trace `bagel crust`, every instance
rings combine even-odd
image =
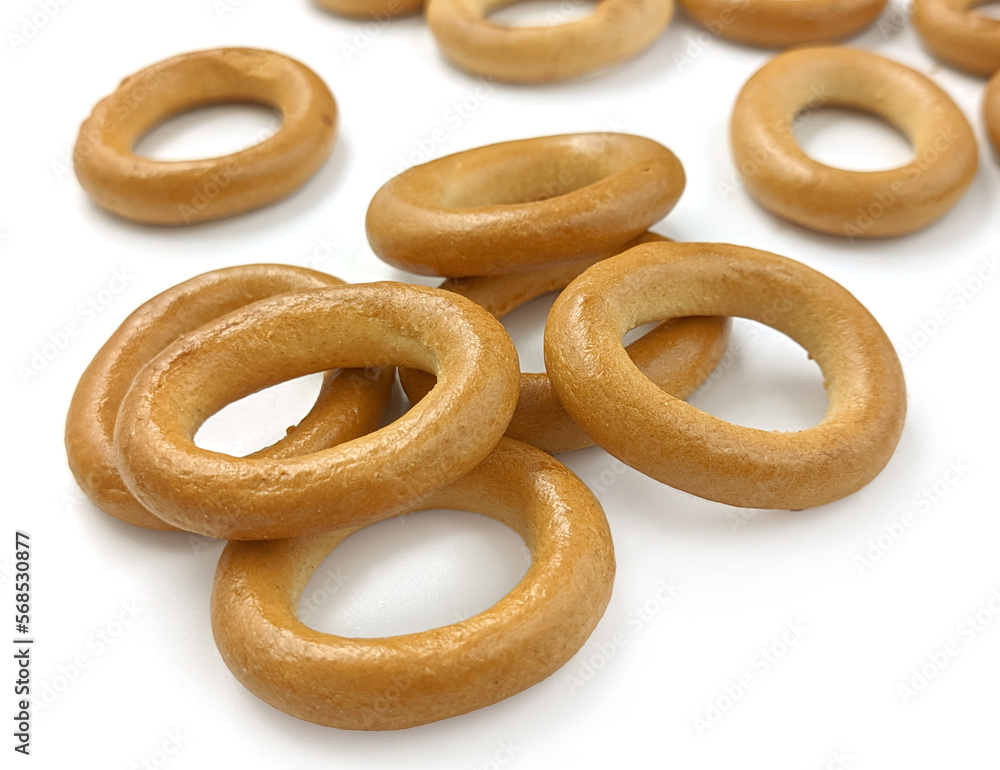
[[[903,374],[894,348],[875,319],[846,289],[801,263],[763,251],[723,244],[655,243],[642,245],[592,267],[563,291],[551,310],[545,333],[545,360],[550,377],[562,404],[598,444],[627,464],[664,483],[703,498],[741,507],[799,509],[822,505],[847,496],[874,479],[890,459],[902,431],[906,408]],[[725,422],[666,393],[637,372],[620,341],[628,330],[652,320],[699,315],[720,315],[750,318],[782,331],[806,349],[822,370],[830,406],[817,426],[798,432],[763,431]]]
[[[472,301],[437,289],[388,282],[334,287],[283,295],[248,305],[176,341],[139,373],[121,406],[114,434],[118,466],[128,490],[158,517],[178,527],[209,536],[242,540],[273,539],[316,533],[374,522],[410,508],[475,467],[502,437],[515,408],[518,391],[518,359],[512,342],[499,322]],[[338,367],[390,366],[395,364],[428,368],[438,376],[439,386],[422,402],[393,423],[363,437],[309,454],[278,458],[238,458],[196,447],[193,436],[206,419],[228,404],[258,390],[302,375]]]
[[[913,232],[941,217],[954,206],[969,187],[977,168],[978,152],[974,132],[960,109],[943,90],[923,75],[903,65],[865,51],[835,47],[797,49],[776,56],[749,79],[739,94],[731,117],[730,136],[734,161],[755,201],[774,214],[816,231],[852,238],[894,236]],[[914,147],[915,159],[901,167],[881,171],[860,172],[831,167],[810,158],[795,141],[793,122],[801,112],[827,106],[839,106],[868,111],[885,119],[907,135]]]
[[[156,225],[182,225],[232,216],[279,201],[303,185],[331,155],[336,136],[338,115],[335,100],[324,82],[309,67],[276,52],[244,48],[224,48],[188,53],[159,62],[125,79],[113,94],[99,102],[81,127],[73,155],[75,172],[82,187],[103,208],[129,220]],[[281,129],[260,143],[226,156],[198,160],[158,161],[136,155],[133,149],[142,136],[163,120],[188,110],[225,102],[250,102],[273,108],[282,116]]]
[[[667,320],[625,348],[640,370],[664,390],[680,398],[687,398],[710,375],[725,354],[729,333],[729,319],[706,317]],[[594,442],[562,407],[546,373],[522,373],[518,405],[505,435],[551,453],[565,452],[592,446]],[[525,273],[446,280],[440,288],[460,294],[478,303],[499,318],[539,296],[561,290],[593,264],[610,255]],[[432,375],[413,369],[399,369],[400,380],[409,399],[415,404],[430,391],[435,382]],[[654,233],[646,233],[628,244],[615,254],[641,244],[668,240]]]
[[[143,506],[126,487],[119,473],[114,446],[114,432],[120,406],[138,372],[170,344],[208,323],[258,300],[290,292],[342,285],[341,279],[303,268],[263,264],[227,268],[202,274],[165,291],[137,308],[117,329],[84,372],[73,395],[66,421],[65,441],[70,469],[84,493],[101,510],[123,521],[141,527],[160,530],[176,529]],[[389,399],[394,371],[391,367],[381,370],[328,372],[315,406],[303,420],[276,444],[257,453],[252,457],[280,457],[317,451],[363,435],[376,428]]]
[[[394,730],[425,724],[482,708],[521,692],[554,673],[580,649],[600,620],[610,600],[615,568],[611,535],[601,506],[580,479],[546,453],[505,438],[478,467],[415,509],[444,508],[475,511],[499,521],[519,533],[532,554],[532,564],[519,584],[493,607],[461,622],[423,632],[382,638],[346,638],[313,630],[298,620],[298,600],[309,578],[327,554],[357,528],[277,541],[227,544],[219,563],[212,592],[212,628],[222,658],[235,677],[257,697],[292,716],[322,725],[355,730]]]
[[[984,4],[979,0],[914,0],[911,7],[911,16],[914,26],[923,42],[933,55],[942,62],[975,75],[989,77],[1000,69],[1000,21],[977,13],[974,7]]]
[[[527,83],[546,83],[579,77],[633,58],[652,45],[667,27],[674,13],[674,0],[604,0],[587,16],[554,25],[515,27],[495,23],[486,17],[490,12],[510,4],[511,0],[428,0],[426,11],[427,22],[443,54],[455,65],[468,72],[510,82]]]
[[[684,190],[685,178],[682,164],[672,152],[655,141],[629,134],[588,133],[545,137],[500,143],[466,151],[411,168],[386,183],[375,195],[368,210],[366,224],[370,245],[377,255],[390,264],[418,274],[457,277],[513,273],[604,255],[637,237],[669,213]]]

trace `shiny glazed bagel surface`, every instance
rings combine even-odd
[[[454,154],[410,169],[387,182],[374,196],[367,214],[366,227],[371,248],[386,262],[414,273],[450,277],[512,273],[599,256],[621,246],[644,232],[673,209],[685,186],[684,170],[675,154],[657,142],[630,134],[592,133],[545,137],[500,143]]]
[[[125,79],[114,93],[99,102],[81,127],[73,155],[75,172],[81,185],[100,206],[124,218],[148,224],[181,225],[231,216],[281,200],[305,183],[324,164],[335,144],[338,114],[334,98],[323,81],[306,66],[280,53],[246,48],[223,48],[185,54],[157,63]],[[136,155],[133,149],[142,136],[165,119],[188,110],[224,102],[249,102],[271,107],[282,115],[282,126],[271,138],[227,156],[196,160],[158,161]]]
[[[284,293],[341,285],[342,280],[304,268],[264,264],[234,267],[209,272],[179,284],[144,303],[125,320],[102,347],[80,379],[71,402],[66,423],[65,441],[70,468],[82,490],[98,508],[125,522],[150,529],[169,530],[175,528],[146,509],[125,486],[118,471],[113,442],[119,407],[138,372],[173,342],[224,315],[256,301]],[[338,370],[327,374],[315,407],[285,438],[253,456],[279,457],[319,450],[365,434],[375,429],[389,398],[393,377],[392,368],[364,373]]]
[[[674,11],[674,0],[603,0],[588,16],[545,26],[509,26],[495,23],[485,17],[492,11],[511,4],[511,0],[428,0],[426,14],[428,23],[443,53],[452,63],[469,72],[505,81],[525,83],[545,83],[578,77],[631,59],[653,44],[668,26]]]
[[[1000,69],[1000,21],[974,12],[977,6],[986,4],[980,0],[915,0],[911,7],[911,16],[915,28],[926,46],[936,58],[950,65],[979,76],[989,77]]]
[[[208,536],[244,540],[283,538],[366,524],[405,511],[475,467],[501,438],[513,414],[518,394],[517,353],[501,324],[470,300],[437,289],[387,282],[344,286],[283,295],[249,305],[176,341],[139,373],[122,404],[114,433],[118,466],[126,486],[140,502],[169,524]],[[238,458],[196,447],[193,436],[206,419],[228,404],[261,389],[306,374],[338,367],[390,366],[394,364],[428,368],[437,374],[439,385],[427,398],[389,426],[334,447],[300,456],[279,458]]]
[[[727,244],[658,243],[639,246],[590,268],[562,293],[551,310],[545,333],[545,362],[561,403],[599,445],[629,465],[666,484],[707,499],[743,507],[798,509],[821,505],[853,493],[875,478],[892,456],[904,424],[906,401],[903,373],[892,345],[875,319],[844,287],[800,263],[769,253]],[[624,333],[648,321],[696,315],[721,315],[754,319],[781,331],[805,348],[821,368],[830,405],[824,418],[816,427],[794,432],[757,430],[723,421],[665,393],[637,371],[620,342]]]
[[[630,344],[626,350],[641,371],[664,390],[680,398],[686,398],[707,378],[725,354],[729,329],[728,319],[704,317],[679,319],[664,322]],[[551,453],[565,452],[592,446],[593,441],[563,408],[546,373],[522,373],[518,406],[505,435]],[[440,288],[460,294],[476,302],[499,318],[539,296],[561,290],[593,264],[610,255],[530,272],[501,276],[489,276],[447,280]],[[419,401],[434,386],[434,377],[426,372],[405,368],[399,370],[400,380],[411,402]],[[667,241],[655,233],[647,233],[628,243],[622,251],[643,243]]]
[[[751,77],[740,92],[731,117],[730,138],[736,169],[745,177],[747,189],[760,205],[777,215],[817,231],[852,238],[902,235],[924,227],[951,209],[968,188],[976,171],[978,152],[975,137],[962,111],[943,90],[923,75],[903,65],[868,52],[846,47],[803,48],[778,55]],[[884,118],[905,134],[914,146],[915,158],[904,166],[882,171],[852,171],[828,166],[809,157],[796,142],[792,123],[801,112],[828,106],[841,106],[867,111]]]
[[[395,730],[433,722],[487,706],[518,693],[550,676],[581,648],[601,618],[611,597],[615,565],[611,535],[601,506],[580,479],[546,453],[505,438],[479,466],[417,507],[471,510],[500,521],[522,536],[533,557],[527,574],[509,594],[487,610],[466,620],[424,632],[380,638],[347,638],[310,629],[298,619],[298,600],[309,578],[327,554],[357,528],[279,541],[227,544],[219,563],[212,592],[212,625],[216,643],[229,670],[257,697],[292,716],[323,725],[356,730]]]

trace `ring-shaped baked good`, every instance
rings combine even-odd
[[[284,265],[258,264],[221,269],[197,276],[155,296],[129,315],[101,348],[80,378],[67,413],[65,440],[69,465],[81,489],[98,508],[124,522],[156,530],[176,530],[139,503],[121,480],[114,448],[114,430],[120,406],[137,372],[173,342],[224,315],[253,302],[284,293],[341,285],[341,280],[316,271]],[[390,397],[394,369],[358,371],[338,370],[327,373],[315,406],[283,439],[251,456],[283,457],[316,451],[374,431]]]
[[[796,49],[776,56],[749,79],[738,96],[731,118],[730,137],[734,160],[750,194],[766,209],[793,222],[818,231],[851,238],[892,236],[912,232],[939,218],[954,206],[973,180],[978,160],[977,144],[971,128],[961,109],[932,81],[909,67],[865,51],[836,47]],[[810,158],[795,140],[794,125],[799,114],[826,106],[847,107],[867,111],[882,117],[905,133],[914,146],[914,159],[905,165],[881,171],[853,171],[832,167]]]
[[[161,61],[125,79],[114,93],[99,102],[81,127],[73,155],[75,172],[81,185],[100,206],[124,218],[148,224],[181,225],[231,216],[281,200],[296,190],[319,169],[334,149],[338,115],[335,100],[324,82],[310,69],[292,58],[270,51],[242,48],[223,48],[189,53]],[[281,129],[263,141],[229,155],[196,160],[158,161],[136,155],[133,149],[142,136],[164,119],[188,110],[224,102],[251,102],[271,107],[282,115]]]
[[[641,234],[671,211],[686,185],[683,167],[675,155],[661,144],[643,137],[617,133],[584,133],[511,141],[468,150],[416,166],[389,180],[375,195],[367,212],[366,227],[371,248],[386,262],[417,274],[459,277],[517,272],[606,254]]]
[[[544,452],[505,438],[477,468],[417,507],[469,510],[494,518],[519,533],[533,556],[528,572],[509,594],[487,610],[465,620],[428,631],[381,638],[347,638],[310,629],[298,619],[298,599],[311,574],[332,549],[357,529],[277,541],[227,544],[219,563],[212,592],[212,625],[216,643],[229,670],[257,697],[292,716],[327,726],[359,730],[389,730],[407,728],[462,714],[501,701],[545,679],[570,659],[585,642],[601,618],[610,599],[615,569],[612,541],[604,513],[591,492],[572,472]]]
[[[725,354],[729,328],[728,319],[707,317],[667,320],[630,344],[626,349],[641,371],[664,390],[680,398],[685,398],[695,391],[714,369]],[[505,434],[510,438],[526,443],[551,453],[565,452],[592,446],[594,442],[563,408],[546,373],[521,373],[519,404]],[[472,299],[499,318],[539,296],[564,289],[569,283],[605,256],[525,273],[446,280],[440,287]],[[435,385],[433,376],[425,372],[404,368],[399,370],[400,381],[411,403],[419,401]],[[615,254],[641,244],[668,240],[654,233],[645,233]]]
[[[915,28],[926,46],[936,58],[950,65],[979,76],[989,77],[1000,69],[1000,21],[974,12],[977,6],[987,4],[982,0],[914,0],[911,7],[911,16]]]
[[[564,80],[581,76],[633,58],[653,44],[668,26],[674,11],[674,0],[602,0],[590,15],[580,18],[544,26],[513,27],[496,23],[486,18],[490,12],[510,4],[512,0],[428,0],[426,10],[427,22],[445,56],[457,66],[469,72],[509,82],[540,83]]]
[[[438,289],[386,282],[343,286],[282,295],[249,305],[202,327],[172,344],[137,375],[121,406],[115,429],[117,464],[127,488],[159,518],[186,530],[224,539],[279,539],[369,523],[406,510],[478,465],[503,435],[515,408],[518,391],[518,356],[501,323],[470,300]],[[259,390],[305,374],[341,367],[390,366],[394,364],[431,369],[439,379],[434,392],[396,421],[370,434],[312,453],[284,458],[238,458],[197,447],[193,436],[206,419],[228,404]]]
[[[845,288],[801,263],[763,251],[723,244],[657,243],[643,245],[593,266],[563,291],[551,310],[545,333],[545,359],[549,376],[564,407],[599,445],[627,464],[664,483],[703,498],[743,507],[799,509],[825,504],[855,492],[876,477],[889,460],[901,435],[907,406],[903,374],[893,346],[873,316]],[[701,315],[717,315],[750,318],[783,332],[806,349],[822,370],[830,406],[820,424],[802,431],[784,432],[755,429],[726,422],[662,391],[639,372],[620,342],[628,330],[652,320]]]

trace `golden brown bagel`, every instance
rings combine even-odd
[[[939,218],[953,207],[971,183],[978,161],[976,141],[967,119],[950,97],[928,78],[904,65],[864,51],[837,47],[797,49],[776,56],[749,79],[739,94],[731,117],[730,136],[736,169],[745,177],[747,190],[765,208],[779,216],[821,232],[853,238],[891,236],[912,232]],[[825,106],[848,107],[872,112],[898,127],[914,145],[915,159],[899,168],[868,172],[841,170],[811,159],[796,142],[792,122],[800,112]]]
[[[643,245],[593,266],[565,289],[552,308],[545,331],[545,359],[550,378],[563,405],[597,443],[625,463],[666,484],[707,499],[743,507],[799,509],[825,504],[853,493],[872,480],[888,462],[900,438],[907,406],[901,366],[890,341],[872,315],[842,286],[800,263],[766,252],[724,244],[656,243]],[[796,433],[760,430],[727,423],[666,393],[638,373],[621,344],[623,333],[650,320],[698,315],[720,315],[750,318],[780,330],[804,347],[822,369],[830,408],[819,425]]]
[[[1000,71],[989,80],[984,92],[983,101],[983,112],[988,134],[995,151],[1000,154]]]
[[[385,21],[400,16],[416,13],[422,10],[425,0],[313,0],[314,4],[323,9],[342,16],[361,19],[373,19],[377,21]]]
[[[546,26],[514,27],[495,23],[486,18],[490,12],[510,4],[512,0],[428,0],[426,11],[427,21],[444,55],[457,66],[469,72],[505,81],[527,83],[553,82],[578,77],[631,59],[653,44],[669,24],[674,12],[674,0],[603,0],[591,14],[582,18]]]
[[[680,4],[691,17],[703,25],[715,36],[755,46],[777,48],[798,44],[830,42],[856,34],[874,22],[886,5],[886,0],[680,0]]]
[[[664,390],[680,398],[686,398],[709,376],[726,352],[729,327],[728,319],[703,317],[666,321],[629,345],[626,350],[641,371]],[[546,373],[522,373],[518,405],[507,431],[507,436],[552,453],[565,452],[594,445],[593,441],[561,406]],[[588,268],[611,254],[568,264],[519,274],[447,280],[439,287],[468,297],[488,310],[498,319],[535,298],[553,291],[560,291]],[[434,385],[434,377],[426,372],[405,368],[399,370],[400,380],[409,399],[415,403],[425,396]],[[646,233],[614,253],[645,243],[668,240],[654,233]]]
[[[914,26],[926,46],[936,58],[948,64],[973,74],[988,77],[1000,69],[1000,21],[974,12],[976,7],[985,4],[982,0],[915,0],[910,8]]]
[[[161,520],[138,502],[120,479],[112,440],[119,407],[136,374],[170,344],[203,325],[245,305],[278,294],[343,284],[338,278],[307,269],[281,265],[247,265],[208,272],[177,285],[146,302],[124,320],[84,372],[73,395],[66,422],[65,441],[70,468],[82,490],[98,508],[125,522],[150,529],[172,530],[177,528]],[[284,439],[252,456],[281,457],[316,451],[365,434],[376,428],[390,394],[394,369],[328,372],[315,407]]]
[[[337,107],[328,87],[312,70],[295,60],[275,52],[243,48],[224,48],[184,54],[159,62],[125,79],[114,93],[99,102],[81,127],[73,155],[75,171],[81,185],[100,206],[122,217],[147,224],[178,225],[227,217],[276,202],[297,189],[321,167],[332,151],[336,136]],[[159,122],[184,111],[220,102],[252,102],[271,107],[282,115],[282,127],[266,140],[227,156],[199,160],[157,161],[135,155],[133,149],[138,140]]]
[[[472,301],[437,289],[387,282],[336,287],[283,295],[251,304],[199,329],[171,345],[139,373],[122,404],[114,433],[118,467],[128,489],[161,519],[187,530],[224,539],[277,539],[366,524],[405,511],[475,467],[501,438],[514,411],[518,390],[518,361],[515,349],[500,323]],[[396,364],[431,369],[440,381],[433,393],[395,422],[363,437],[311,454],[282,458],[237,458],[197,447],[192,438],[205,420],[224,406],[258,390],[298,376],[337,367],[386,366]]]
[[[216,643],[228,668],[254,695],[290,715],[322,725],[359,730],[394,730],[425,724],[491,705],[544,680],[569,660],[584,643],[601,618],[610,599],[615,568],[611,537],[602,508],[587,487],[570,471],[547,454],[505,438],[478,467],[414,509],[445,508],[474,511],[500,521],[521,535],[532,554],[532,564],[519,584],[493,607],[466,620],[424,632],[381,638],[346,638],[313,630],[298,620],[298,599],[311,574],[332,549],[357,529],[343,529],[322,535],[267,542],[229,543],[220,558],[212,593],[212,625]]]
[[[628,134],[586,133],[504,142],[451,155],[411,168],[389,181],[375,194],[368,210],[366,223],[369,242],[377,255],[390,264],[419,274],[459,277],[517,272],[606,254],[646,231],[671,210],[684,190],[684,170],[674,153],[653,140]]]

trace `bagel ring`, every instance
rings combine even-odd
[[[346,638],[313,630],[298,620],[298,600],[310,576],[330,551],[357,528],[278,541],[228,544],[222,554],[214,581],[211,606],[213,633],[224,662],[237,679],[256,696],[285,713],[321,725],[358,730],[395,730],[429,723],[492,705],[549,677],[583,646],[605,611],[611,595],[615,569],[612,540],[603,511],[591,492],[570,470],[540,450],[503,438],[492,453],[475,469],[413,510],[444,508],[475,511],[506,524],[522,537],[534,557],[526,575],[504,599],[472,618],[424,632],[379,638]]]
[[[800,44],[829,42],[854,35],[873,23],[885,7],[887,0],[746,0],[679,0],[685,11],[695,20],[704,26],[715,36],[754,46],[780,48]]]
[[[742,507],[800,509],[825,504],[851,494],[870,482],[888,462],[900,438],[906,407],[903,373],[892,345],[875,319],[845,288],[801,263],[763,251],[723,244],[657,243],[643,245],[593,266],[562,293],[552,308],[545,331],[545,359],[550,378],[564,406],[599,445],[627,464],[664,483],[703,498]],[[701,315],[748,317],[783,332],[805,348],[821,368],[829,400],[827,414],[817,426],[797,432],[765,431],[728,423],[662,391],[638,372],[620,343],[623,333],[650,320]]]
[[[1000,71],[989,80],[984,92],[983,101],[983,112],[988,134],[995,151],[1000,154]]]
[[[367,235],[373,251],[386,262],[417,274],[459,277],[517,272],[606,254],[641,234],[671,211],[683,191],[686,178],[680,162],[672,152],[653,140],[628,134],[584,133],[511,141],[468,150],[416,166],[389,180],[373,197],[366,218]]]
[[[114,93],[99,102],[81,127],[73,155],[75,172],[82,187],[102,207],[122,217],[146,224],[179,225],[228,217],[281,200],[305,183],[324,163],[334,147],[337,123],[336,102],[326,85],[308,66],[276,52],[243,48],[225,48],[188,53],[159,62],[125,79]],[[136,155],[132,150],[141,137],[161,121],[182,112],[220,102],[252,102],[271,107],[282,114],[282,128],[264,141],[229,155],[198,160],[158,161]]]
[[[1000,21],[974,12],[975,7],[984,4],[984,0],[914,0],[911,9],[913,24],[925,45],[936,58],[945,63],[975,75],[989,77],[1000,69]]]
[[[971,183],[978,161],[976,140],[968,121],[948,95],[929,79],[906,66],[865,51],[835,47],[796,49],[776,56],[749,79],[738,96],[731,118],[730,135],[735,164],[745,179],[747,189],[762,207],[781,217],[817,231],[851,238],[893,236],[912,232],[937,219],[953,207]],[[860,172],[831,167],[809,158],[794,139],[793,121],[800,112],[824,106],[842,106],[873,112],[899,128],[913,143],[916,157],[907,164],[889,170]]]
[[[119,407],[136,374],[171,343],[203,325],[245,305],[278,294],[343,284],[338,278],[307,269],[281,265],[247,265],[208,272],[177,285],[144,303],[118,327],[84,372],[73,395],[66,422],[65,441],[70,468],[81,489],[99,509],[125,522],[158,531],[177,529],[143,507],[125,486],[118,471],[113,442]],[[282,457],[316,451],[368,433],[376,428],[391,393],[393,369],[362,372],[328,371],[315,406],[289,434],[274,445],[251,456]]]
[[[382,22],[401,16],[417,13],[423,9],[425,0],[313,0],[314,4],[325,10],[341,16],[360,19],[372,19]]]
[[[625,348],[640,370],[660,387],[679,398],[685,398],[695,391],[714,369],[725,354],[729,329],[728,318],[699,317],[665,321]],[[562,407],[546,373],[522,373],[517,408],[506,433],[508,437],[531,445],[550,453],[566,452],[591,446],[594,442]],[[603,257],[598,257],[575,263],[519,274],[446,280],[440,287],[472,299],[499,318],[539,296],[564,289],[570,282]],[[408,398],[416,404],[434,385],[433,375],[414,369],[399,369],[399,377]],[[646,233],[615,252],[620,252],[639,244],[669,240],[653,233]]]
[[[489,13],[510,4],[512,0],[428,0],[426,11],[427,22],[443,53],[454,64],[465,71],[505,81],[524,83],[546,83],[574,78],[615,65],[637,56],[652,45],[668,26],[674,11],[674,0],[602,0],[592,13],[582,18],[547,26],[513,27],[495,23],[486,18]]]
[[[118,466],[125,484],[141,503],[170,524],[201,534],[226,539],[277,539],[365,524],[397,514],[451,483],[479,463],[502,437],[515,408],[518,391],[518,359],[513,345],[500,323],[472,301],[437,289],[386,282],[336,287],[282,295],[251,304],[201,328],[172,344],[138,374],[120,409],[114,435]],[[192,437],[207,418],[226,405],[260,389],[303,375],[338,367],[388,366],[392,364],[430,368],[440,383],[428,397],[395,422],[372,433],[311,454],[282,458],[238,458],[196,447]]]

